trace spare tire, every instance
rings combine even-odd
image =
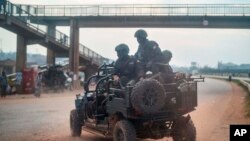
[[[165,104],[166,96],[164,88],[161,83],[154,79],[146,79],[142,80],[137,83],[132,90],[131,97],[131,103],[134,109],[138,112],[144,114],[152,114],[159,111]]]

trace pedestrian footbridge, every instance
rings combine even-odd
[[[150,5],[137,4],[131,5],[48,5],[25,5],[15,4],[8,1],[5,3],[0,5],[0,26],[8,30],[17,34],[17,53],[16,70],[20,71],[25,67],[26,59],[26,46],[29,44],[39,44],[47,48],[47,62],[54,65],[56,56],[65,57],[69,57],[69,68],[74,74],[78,75],[78,68],[80,64],[84,65],[86,69],[85,72],[87,77],[100,65],[110,60],[79,43],[79,28],[98,27],[108,27],[127,28],[132,27],[171,28],[235,28],[250,29],[250,4],[172,4]],[[70,26],[70,37],[56,29],[56,26]]]

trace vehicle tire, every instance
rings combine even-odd
[[[186,121],[184,117],[180,119],[179,119],[176,124],[173,130],[173,134],[172,135],[173,141],[196,141],[196,129],[191,119],[188,120],[190,121]]]
[[[74,109],[75,110],[71,110],[70,115],[70,122],[71,136],[79,136],[81,135],[82,127],[79,116],[78,115],[76,110]]]
[[[113,131],[113,140],[116,141],[135,141],[136,139],[136,131],[132,123],[127,120],[121,120],[117,122],[116,123],[116,124]]]
[[[166,96],[164,88],[161,83],[154,79],[145,79],[143,80],[138,82],[134,87],[131,94],[131,103],[134,109],[139,112],[145,114],[152,114],[159,111],[165,104],[166,102]]]

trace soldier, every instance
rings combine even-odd
[[[159,69],[160,73],[161,71],[165,82],[168,83],[172,83],[174,80],[175,74],[174,74],[172,69],[170,65],[169,64],[170,61],[172,57],[172,55],[171,51],[167,50],[163,50],[165,51],[162,51],[162,62],[165,64],[160,64]]]
[[[127,85],[127,83],[131,83],[129,84],[134,85],[136,80],[137,81],[144,76],[143,75],[145,74],[143,73],[143,69],[139,62],[134,58],[128,55],[129,51],[129,47],[125,44],[120,44],[116,46],[115,50],[117,53],[118,58],[115,63],[114,68],[114,78],[115,82],[120,82],[121,85],[116,85],[119,83],[114,83],[115,87],[118,86],[118,87],[122,86],[123,87]],[[93,111],[97,110],[96,105],[96,100],[92,101],[94,102],[88,102],[87,109],[88,113],[89,114],[87,115],[91,117],[93,114],[92,110]],[[116,95],[120,97],[124,97],[124,93],[116,92]],[[97,100],[101,102],[106,98],[101,98]],[[99,102],[97,105],[101,105]]]
[[[136,37],[139,44],[139,46],[137,52],[135,54],[135,58],[137,59],[143,64],[145,71],[152,71],[154,74],[158,72],[157,71],[153,69],[155,68],[154,65],[156,62],[160,62],[162,57],[161,49],[159,48],[158,44],[154,41],[149,41],[147,38],[147,34],[145,30],[141,29],[140,29],[136,31],[134,36]]]
[[[120,45],[116,46],[115,50],[117,53],[118,58],[116,61],[114,68],[115,73],[114,74],[119,77],[121,82],[124,87],[128,81],[133,80],[137,81],[141,78],[143,77],[144,73],[143,74],[143,69],[139,62],[135,58],[128,55],[129,51],[129,49],[127,45],[125,44],[118,44]]]

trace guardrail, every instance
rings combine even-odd
[[[184,16],[188,15],[199,16],[250,16],[250,4],[146,4],[116,4],[114,5],[21,5],[19,6],[28,10],[32,13],[38,16],[136,16],[140,15],[145,16],[155,16],[159,15],[166,16],[180,16],[180,15]]]
[[[242,77],[243,78],[237,77],[232,77],[231,76],[232,80],[237,80],[248,89],[248,90],[250,94],[250,84],[249,81],[250,83],[250,78],[246,78]],[[228,81],[229,77],[230,76],[222,76],[208,75],[202,75],[205,77],[214,78],[225,79],[226,80],[227,79]]]
[[[247,82],[243,80],[240,80],[240,83],[246,87],[247,87],[249,92],[250,92],[250,84]]]

